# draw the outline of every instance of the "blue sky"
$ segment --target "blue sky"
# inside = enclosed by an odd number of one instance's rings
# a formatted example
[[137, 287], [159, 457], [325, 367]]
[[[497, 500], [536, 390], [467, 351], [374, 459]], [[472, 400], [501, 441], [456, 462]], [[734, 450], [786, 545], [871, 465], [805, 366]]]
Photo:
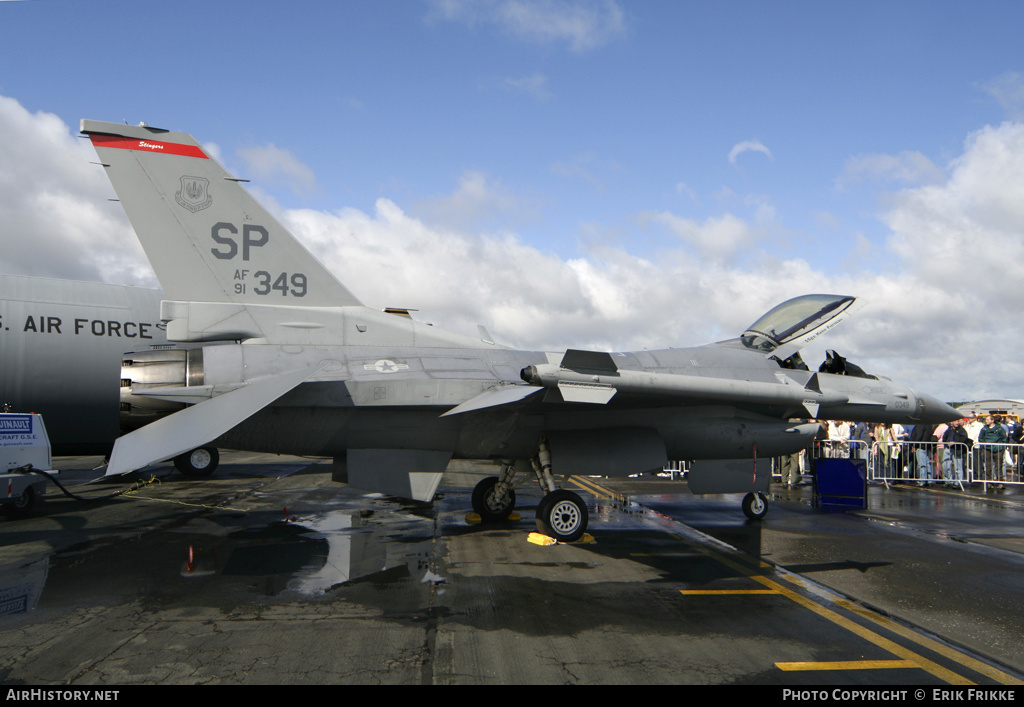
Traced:
[[[61, 155], [81, 161], [71, 141], [81, 118], [147, 123], [192, 133], [279, 211], [284, 219], [366, 303], [421, 306], [440, 324], [486, 323], [498, 338], [525, 347], [694, 345], [731, 334], [789, 296], [820, 289], [863, 295], [872, 305], [836, 347], [892, 376], [948, 397], [1024, 397], [1024, 375], [1008, 364], [1022, 343], [1004, 326], [1022, 292], [1015, 186], [1024, 166], [1012, 159], [997, 169], [990, 162], [1015, 149], [1024, 108], [1024, 4], [1008, 2], [684, 2], [680, 0], [408, 0], [401, 2], [217, 2], [193, 4], [25, 0], [0, 2], [0, 97], [7, 98], [0, 184], [20, 184], [0, 214], [42, 243], [60, 244], [28, 203], [56, 184], [85, 203], [112, 193], [103, 180], [57, 166]], [[156, 284], [106, 233], [127, 223], [116, 213], [89, 222], [78, 210], [76, 244], [92, 253], [79, 271], [59, 257], [0, 255], [0, 270]], [[386, 248], [420, 255], [385, 284], [347, 267]], [[35, 160], [15, 130], [39, 132], [54, 160]], [[41, 128], [49, 115], [64, 123], [67, 141]], [[995, 261], [975, 255], [995, 243], [1006, 254]], [[357, 241], [380, 246], [355, 254]], [[976, 213], [986, 199], [1003, 206]], [[941, 375], [936, 369], [953, 364], [957, 375]]]

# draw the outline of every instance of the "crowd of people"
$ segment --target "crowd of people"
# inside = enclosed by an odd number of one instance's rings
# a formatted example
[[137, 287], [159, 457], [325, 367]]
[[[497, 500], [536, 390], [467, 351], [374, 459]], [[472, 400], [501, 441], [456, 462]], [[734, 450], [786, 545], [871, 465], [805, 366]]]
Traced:
[[839, 421], [818, 421], [820, 428], [811, 450], [779, 459], [782, 482], [791, 487], [800, 481], [802, 455], [804, 471], [812, 472], [814, 460], [821, 458], [844, 458], [870, 460], [874, 467], [874, 477], [896, 481], [908, 481], [924, 485], [935, 483], [958, 485], [967, 480], [966, 472], [972, 468], [974, 480], [992, 483], [1000, 490], [1006, 481], [1020, 481], [1024, 457], [1024, 430], [1018, 419], [995, 414], [964, 418], [942, 425], [916, 425], [851, 423]]

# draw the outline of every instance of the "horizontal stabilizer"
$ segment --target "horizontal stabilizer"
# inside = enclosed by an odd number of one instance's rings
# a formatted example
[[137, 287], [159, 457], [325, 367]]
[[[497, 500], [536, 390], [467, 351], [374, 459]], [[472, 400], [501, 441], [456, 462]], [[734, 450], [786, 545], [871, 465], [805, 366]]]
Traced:
[[133, 389], [132, 394], [163, 400], [191, 404], [202, 402], [213, 397], [217, 394], [224, 394], [238, 388], [241, 384], [237, 384], [223, 389], [211, 385], [193, 386], [169, 386], [151, 387], [139, 389]]
[[611, 373], [619, 370], [610, 353], [581, 350], [568, 349], [561, 360], [561, 367], [573, 370], [580, 370], [597, 371]]
[[197, 404], [151, 423], [116, 440], [105, 474], [107, 476], [122, 474], [178, 455], [209, 443], [318, 372], [316, 367], [258, 380], [243, 387]]
[[491, 407], [499, 406], [516, 402], [539, 392], [544, 389], [538, 387], [519, 385], [506, 385], [489, 389], [480, 394], [442, 414], [441, 417], [469, 412], [475, 410]]

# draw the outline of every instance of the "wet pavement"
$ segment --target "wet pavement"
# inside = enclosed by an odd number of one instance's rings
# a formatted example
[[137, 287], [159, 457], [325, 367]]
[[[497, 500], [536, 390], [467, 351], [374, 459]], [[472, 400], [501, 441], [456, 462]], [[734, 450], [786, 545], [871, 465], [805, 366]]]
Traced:
[[[0, 522], [0, 683], [9, 685], [250, 684], [493, 684], [498, 683], [852, 685], [1020, 684], [1024, 664], [1022, 566], [1024, 498], [1011, 491], [996, 498], [923, 489], [873, 489], [867, 511], [823, 514], [811, 507], [809, 488], [780, 493], [763, 523], [746, 521], [736, 496], [693, 497], [681, 481], [568, 479], [589, 502], [594, 542], [543, 547], [527, 542], [540, 492], [532, 481], [518, 488], [520, 518], [495, 526], [474, 525], [467, 517], [472, 486], [489, 469], [468, 467], [449, 473], [434, 504], [418, 504], [360, 492], [330, 481], [330, 465], [296, 458], [227, 453], [213, 478], [188, 481], [166, 468], [132, 494], [91, 502], [68, 499], [52, 489], [38, 516]], [[85, 460], [64, 460], [63, 480], [83, 495], [104, 496], [121, 486], [79, 484], [98, 475]]]
[[737, 496], [686, 497], [668, 493], [680, 482], [604, 482], [607, 486], [627, 492], [636, 502], [677, 519], [750, 555], [852, 598], [866, 606], [913, 625], [953, 643], [987, 655], [1019, 671], [1024, 669], [1024, 488], [1009, 486], [1004, 492], [985, 491], [979, 486], [966, 488], [870, 485], [867, 509], [826, 514], [813, 507], [811, 486], [777, 490], [767, 518], [761, 523], [739, 521]]

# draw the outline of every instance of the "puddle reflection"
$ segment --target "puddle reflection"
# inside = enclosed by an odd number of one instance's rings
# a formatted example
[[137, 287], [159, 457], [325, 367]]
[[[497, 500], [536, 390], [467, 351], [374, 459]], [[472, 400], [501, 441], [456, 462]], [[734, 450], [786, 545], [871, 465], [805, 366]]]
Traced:
[[319, 596], [338, 585], [362, 580], [391, 581], [409, 578], [422, 581], [437, 581], [429, 571], [429, 558], [432, 545], [428, 522], [420, 518], [347, 509], [290, 516], [285, 522], [276, 521], [262, 528], [239, 531], [230, 535], [231, 539], [241, 542], [231, 552], [221, 571], [226, 575], [250, 575], [291, 574], [284, 589], [309, 596]]

